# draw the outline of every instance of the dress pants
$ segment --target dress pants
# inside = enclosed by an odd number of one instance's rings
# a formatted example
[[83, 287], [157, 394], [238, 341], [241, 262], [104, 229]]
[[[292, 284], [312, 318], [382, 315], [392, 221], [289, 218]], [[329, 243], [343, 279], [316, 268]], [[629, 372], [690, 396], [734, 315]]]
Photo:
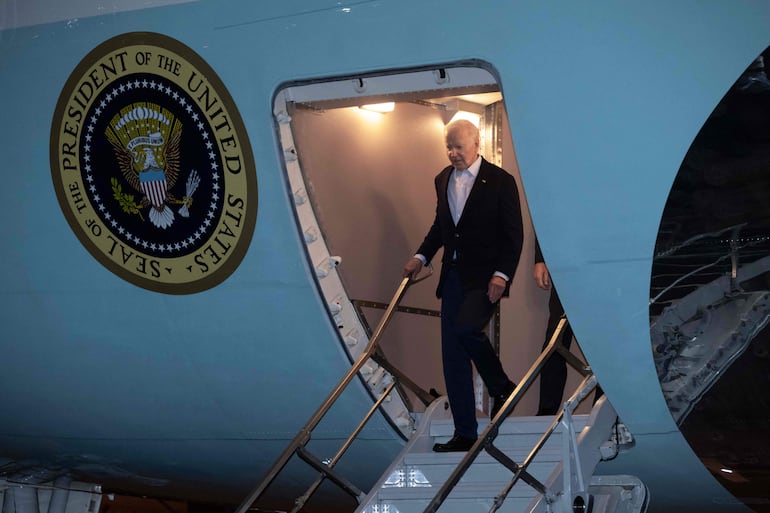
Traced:
[[[544, 365], [541, 373], [539, 406], [537, 415], [555, 415], [561, 408], [564, 402], [562, 399], [567, 378], [567, 363], [560, 353], [554, 352]], [[557, 327], [559, 322], [564, 315], [564, 309], [554, 286], [552, 285], [549, 303], [549, 317], [543, 349], [547, 346]], [[565, 348], [569, 349], [573, 338], [573, 331], [571, 326], [568, 322], [565, 327], [561, 341]], [[595, 403], [603, 394], [601, 387], [597, 385], [593, 402]]]
[[445, 383], [454, 421], [456, 435], [475, 439], [477, 435], [477, 427], [472, 365], [473, 363], [487, 388], [490, 395], [499, 395], [505, 392], [509, 380], [484, 330], [496, 306], [488, 300], [486, 289], [464, 290], [459, 273], [455, 267], [450, 267], [446, 274], [442, 288], [441, 318], [442, 336], [442, 358]]

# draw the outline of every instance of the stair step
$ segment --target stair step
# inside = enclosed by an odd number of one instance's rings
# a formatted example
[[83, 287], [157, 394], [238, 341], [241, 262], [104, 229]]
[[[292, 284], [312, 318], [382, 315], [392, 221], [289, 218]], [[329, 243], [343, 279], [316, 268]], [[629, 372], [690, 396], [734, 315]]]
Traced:
[[[494, 503], [494, 498], [501, 492], [503, 487], [494, 487], [490, 486], [485, 489], [476, 488], [464, 490], [459, 485], [440, 506], [441, 513], [488, 513]], [[432, 488], [426, 488], [427, 493], [411, 492], [418, 489], [411, 489], [407, 492], [403, 491], [397, 496], [389, 496], [381, 492], [377, 504], [377, 511], [396, 511], [400, 513], [423, 513], [437, 490]], [[517, 485], [508, 495], [498, 511], [502, 513], [511, 513], [524, 511], [536, 497], [536, 492], [530, 488], [528, 492]]]
[[[506, 483], [513, 477], [513, 473], [506, 468], [498, 464], [494, 465], [474, 465], [466, 471], [460, 481], [460, 485], [474, 486], [489, 483]], [[440, 487], [451, 475], [455, 468], [451, 466], [433, 466], [410, 470], [408, 478], [391, 480], [400, 484], [406, 481], [417, 484], [423, 484], [427, 487], [433, 486]], [[529, 474], [542, 483], [546, 480], [556, 465], [541, 465], [533, 464], [528, 469]]]
[[[384, 501], [395, 505], [395, 501], [413, 501], [421, 503], [432, 498], [451, 475], [459, 463], [465, 456], [466, 452], [445, 453], [421, 452], [407, 455], [404, 461], [405, 470], [411, 474], [395, 481], [402, 487], [395, 486], [383, 488], [379, 491], [378, 502]], [[486, 452], [481, 452], [473, 464], [466, 472], [447, 500], [454, 501], [459, 508], [471, 508], [463, 511], [472, 511], [480, 504], [485, 504], [488, 512], [495, 496], [502, 492], [513, 477], [513, 473]], [[528, 468], [528, 472], [542, 483], [547, 479], [561, 459], [561, 449], [543, 449]], [[507, 501], [509, 508], [512, 500], [519, 499], [526, 505], [537, 496], [537, 491], [520, 479], [510, 492]], [[504, 452], [517, 463], [522, 463], [529, 453], [531, 447]], [[403, 505], [397, 505], [397, 511], [404, 513]], [[500, 437], [495, 442], [498, 447], [502, 441]], [[443, 513], [445, 508], [450, 506], [445, 505], [441, 507]]]
[[[406, 457], [404, 463], [410, 472], [420, 471], [427, 483], [443, 483], [458, 465], [466, 453], [415, 453]], [[461, 480], [469, 482], [483, 482], [491, 479], [500, 480], [506, 480], [513, 476], [509, 469], [485, 452], [481, 452]], [[528, 472], [540, 481], [544, 481], [561, 459], [561, 451], [546, 449], [538, 454], [528, 467]], [[503, 451], [517, 464], [522, 464], [528, 453], [524, 451]]]
[[[553, 420], [552, 416], [531, 416], [527, 417], [510, 417], [501, 424], [498, 431], [500, 435], [525, 435], [529, 434], [541, 436]], [[429, 429], [429, 435], [435, 437], [451, 437], [454, 433], [453, 421], [450, 419], [432, 420]], [[575, 430], [579, 433], [585, 426], [588, 419], [588, 415], [576, 415], [572, 417]], [[478, 418], [478, 427], [479, 433], [486, 429], [490, 421], [488, 418]], [[560, 424], [556, 429], [555, 433], [561, 432], [563, 428]]]
[[[403, 463], [413, 465], [440, 464], [450, 464], [456, 466], [465, 456], [467, 452], [449, 452], [445, 453], [431, 452], [417, 452], [406, 455]], [[535, 457], [533, 463], [548, 463], [561, 461], [561, 448], [546, 448], [540, 450]], [[531, 447], [527, 448], [515, 448], [511, 450], [504, 451], [504, 453], [518, 464], [522, 463], [529, 454]], [[476, 458], [473, 464], [498, 463], [496, 459], [483, 450]], [[494, 446], [499, 447], [498, 443], [500, 439], [495, 440]]]
[[[503, 481], [499, 482], [475, 483], [471, 485], [460, 483], [452, 490], [447, 500], [475, 498], [492, 499], [503, 491], [508, 482]], [[435, 487], [386, 488], [380, 491], [379, 497], [381, 501], [385, 500], [389, 502], [393, 500], [409, 500], [432, 499], [438, 491], [440, 486]], [[509, 498], [533, 498], [539, 494], [534, 489], [525, 483], [517, 483], [508, 495]]]
[[[497, 436], [492, 445], [507, 454], [524, 454], [519, 459], [513, 458], [516, 461], [522, 461], [538, 442], [542, 434], [538, 435]], [[558, 452], [562, 446], [561, 434], [553, 434], [544, 444], [541, 451], [549, 451]], [[434, 437], [435, 442], [446, 442], [450, 437]]]
[[[494, 442], [495, 446], [504, 452], [509, 453], [524, 450], [528, 453], [537, 444], [552, 421], [553, 417], [542, 416], [538, 417], [527, 417], [509, 418], [499, 427], [498, 435]], [[442, 443], [448, 441], [454, 435], [454, 427], [451, 420], [434, 420], [430, 425], [428, 434], [433, 438], [434, 442]], [[563, 428], [560, 424], [545, 443], [542, 450], [561, 450]], [[575, 429], [578, 434], [585, 426], [588, 416], [579, 416], [575, 421]], [[479, 419], [479, 432], [481, 433], [488, 427], [489, 419]]]

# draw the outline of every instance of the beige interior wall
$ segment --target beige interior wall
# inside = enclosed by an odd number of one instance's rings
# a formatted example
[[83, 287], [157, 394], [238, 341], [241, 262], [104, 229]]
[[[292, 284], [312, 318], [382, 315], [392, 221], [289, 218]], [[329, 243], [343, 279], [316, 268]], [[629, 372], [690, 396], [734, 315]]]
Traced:
[[[394, 111], [386, 114], [369, 113], [355, 107], [322, 111], [298, 109], [291, 115], [295, 144], [319, 221], [332, 254], [343, 257], [339, 270], [351, 298], [386, 303], [390, 301], [401, 280], [401, 268], [419, 245], [433, 220], [435, 209], [434, 176], [448, 164], [443, 141], [444, 113], [431, 107], [410, 103], [399, 103]], [[511, 297], [503, 301], [501, 309], [501, 359], [512, 380], [519, 381], [540, 352], [546, 323], [548, 294], [536, 288], [532, 277], [534, 246], [531, 223], [511, 141], [509, 136], [503, 150], [503, 165], [519, 182], [525, 231], [525, 242], [521, 261], [514, 280]], [[445, 391], [441, 370], [439, 318], [396, 312], [381, 343], [385, 356], [424, 389], [434, 388], [441, 393]], [[435, 296], [438, 267], [434, 276], [411, 287], [401, 305], [437, 311], [441, 305]], [[534, 414], [538, 394], [536, 385], [516, 410], [515, 415]], [[366, 308], [366, 321], [374, 328], [382, 314], [381, 310]], [[414, 401], [415, 409], [422, 410], [421, 403]], [[433, 261], [440, 266], [440, 254]]]

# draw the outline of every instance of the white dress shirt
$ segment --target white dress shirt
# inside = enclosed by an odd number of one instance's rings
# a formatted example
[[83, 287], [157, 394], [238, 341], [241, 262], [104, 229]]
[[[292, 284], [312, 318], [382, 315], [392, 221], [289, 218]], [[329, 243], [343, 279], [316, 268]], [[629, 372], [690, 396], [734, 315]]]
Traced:
[[450, 209], [455, 225], [457, 225], [462, 214], [466, 202], [480, 169], [481, 159], [479, 155], [468, 169], [462, 170], [457, 169], [453, 170], [447, 192]]

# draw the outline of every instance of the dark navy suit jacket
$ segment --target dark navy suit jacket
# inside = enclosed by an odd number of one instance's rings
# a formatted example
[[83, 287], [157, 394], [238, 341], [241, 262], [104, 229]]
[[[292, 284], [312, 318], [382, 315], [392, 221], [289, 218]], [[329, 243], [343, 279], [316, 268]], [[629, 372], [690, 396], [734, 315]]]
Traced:
[[[417, 252], [430, 261], [443, 245], [442, 268], [436, 293], [440, 299], [445, 276], [454, 257], [465, 290], [477, 288], [486, 290], [490, 279], [496, 271], [504, 273], [512, 280], [520, 257], [523, 241], [523, 231], [518, 191], [514, 178], [504, 170], [483, 159], [479, 171], [457, 226], [453, 221], [447, 196], [447, 190], [453, 168], [449, 166], [441, 171], [434, 180], [437, 196], [436, 214], [433, 224]], [[503, 295], [508, 295], [510, 284], [509, 280]]]

